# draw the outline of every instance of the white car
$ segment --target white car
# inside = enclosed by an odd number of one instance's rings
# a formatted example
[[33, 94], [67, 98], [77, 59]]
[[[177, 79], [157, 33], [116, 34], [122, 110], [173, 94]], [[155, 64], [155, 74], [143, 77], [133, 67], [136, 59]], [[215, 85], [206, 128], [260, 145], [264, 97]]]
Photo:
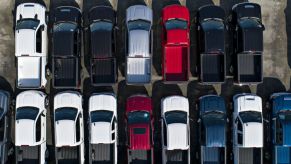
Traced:
[[[161, 135], [162, 133], [162, 160], [164, 164], [168, 162], [173, 162], [182, 161], [185, 163], [190, 163], [190, 136], [189, 113], [189, 103], [187, 98], [180, 96], [170, 96], [163, 99], [161, 104], [162, 130]], [[176, 156], [179, 158], [174, 158], [171, 156]]]
[[34, 91], [24, 91], [17, 95], [16, 100], [15, 125], [15, 145], [16, 149], [15, 154], [16, 163], [45, 164], [46, 162], [45, 160], [48, 155], [48, 152], [46, 146], [46, 107], [47, 103], [46, 96], [43, 92], [38, 91]]
[[83, 110], [82, 107], [82, 97], [80, 93], [72, 91], [67, 91], [56, 94], [54, 98], [54, 115], [55, 147], [55, 155], [57, 163], [78, 163], [83, 164], [85, 160], [84, 138]]
[[237, 164], [242, 162], [251, 164], [254, 163], [262, 163], [262, 155], [263, 155], [262, 151], [264, 139], [263, 138], [263, 128], [262, 105], [262, 100], [260, 97], [253, 94], [249, 94], [245, 93], [246, 94], [238, 94], [233, 97], [234, 106], [233, 117], [233, 143], [234, 163]]
[[36, 3], [23, 3], [18, 5], [16, 9], [15, 20], [16, 18], [15, 33], [15, 56], [17, 71], [17, 79], [16, 83], [18, 88], [44, 88], [47, 82], [46, 77], [47, 53], [47, 36], [46, 13], [46, 7], [40, 4]]
[[89, 163], [107, 162], [108, 163], [117, 164], [117, 101], [114, 95], [110, 93], [101, 93], [99, 94], [93, 94], [89, 99], [89, 126], [88, 124], [89, 130]]

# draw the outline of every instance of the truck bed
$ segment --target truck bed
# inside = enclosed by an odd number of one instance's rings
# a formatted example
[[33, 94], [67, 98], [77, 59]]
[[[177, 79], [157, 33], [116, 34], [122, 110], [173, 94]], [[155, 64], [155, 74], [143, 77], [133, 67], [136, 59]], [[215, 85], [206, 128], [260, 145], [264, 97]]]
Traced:
[[127, 66], [126, 79], [128, 83], [137, 84], [139, 84], [150, 83], [151, 79], [151, 58], [147, 57], [127, 57]]
[[77, 87], [79, 79], [79, 62], [78, 58], [72, 57], [68, 57], [70, 58], [54, 58], [53, 61], [53, 73], [54, 77], [53, 82], [53, 86], [57, 88], [58, 87]]
[[55, 152], [56, 156], [56, 164], [79, 164], [79, 146], [74, 146], [76, 147], [66, 147], [56, 148]]
[[89, 157], [92, 162], [92, 164], [113, 164], [114, 162], [115, 157], [113, 156], [115, 155], [114, 152], [115, 152], [114, 148], [114, 144], [90, 144], [90, 153]]
[[91, 81], [93, 85], [109, 84], [114, 83], [115, 83], [116, 79], [116, 62], [115, 58], [106, 58], [104, 59], [92, 59], [91, 62]]
[[129, 150], [128, 153], [128, 163], [133, 164], [151, 164], [152, 162], [152, 151], [150, 150], [146, 151], [148, 150]]
[[237, 61], [238, 65], [236, 66], [238, 67], [237, 74], [237, 79], [239, 83], [258, 83], [262, 81], [262, 72], [263, 74], [262, 65], [262, 54], [251, 54], [241, 53], [243, 54], [238, 54]]
[[17, 163], [20, 164], [39, 164], [40, 161], [39, 156], [40, 146], [22, 146], [20, 147], [16, 147], [16, 153], [18, 154], [17, 157]]
[[238, 153], [239, 153], [238, 156], [239, 154], [238, 161], [239, 159], [239, 164], [258, 164], [262, 163], [262, 148], [239, 148]]
[[224, 82], [225, 78], [225, 58], [224, 54], [201, 54], [201, 60], [200, 77], [200, 81], [206, 83], [217, 83]]
[[17, 57], [17, 68], [18, 82], [17, 86], [21, 88], [35, 88], [40, 87], [41, 83], [41, 66], [42, 62], [41, 57], [34, 57], [24, 56], [22, 57]]
[[166, 46], [164, 49], [164, 68], [164, 80], [167, 81], [187, 81], [188, 79], [188, 62], [189, 48], [185, 46]]
[[188, 151], [186, 150], [166, 150], [167, 162], [167, 164], [188, 164]]
[[284, 164], [291, 163], [291, 147], [277, 146], [275, 146], [274, 155], [274, 159], [272, 160], [276, 162], [274, 163]]
[[205, 163], [218, 164], [222, 164], [226, 162], [226, 158], [225, 160], [226, 155], [225, 148], [221, 147], [209, 147], [201, 146], [201, 163]]

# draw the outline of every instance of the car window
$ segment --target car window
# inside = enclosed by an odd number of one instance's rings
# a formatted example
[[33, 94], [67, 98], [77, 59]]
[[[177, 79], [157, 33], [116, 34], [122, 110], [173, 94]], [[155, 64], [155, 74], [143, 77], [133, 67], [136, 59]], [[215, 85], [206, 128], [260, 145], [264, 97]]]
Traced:
[[19, 107], [18, 109], [17, 107], [16, 114], [16, 120], [26, 119], [35, 120], [38, 114], [39, 110], [38, 108], [34, 107]]
[[143, 20], [135, 20], [133, 21], [129, 21], [128, 23], [128, 27], [127, 27], [129, 31], [134, 30], [144, 30], [149, 31], [151, 27], [151, 23], [149, 21]]
[[222, 30], [224, 29], [224, 25], [221, 21], [215, 20], [210, 20], [202, 22], [202, 24], [201, 24], [203, 28], [205, 31], [210, 30]]
[[90, 113], [91, 119], [91, 123], [98, 122], [111, 122], [113, 116], [113, 112], [111, 111], [102, 110], [98, 111], [94, 111]]
[[55, 110], [55, 121], [64, 120], [72, 120], [72, 121], [76, 119], [77, 113], [78, 112], [76, 108], [68, 107], [62, 107], [64, 108], [59, 108]]
[[130, 112], [128, 115], [128, 124], [144, 123], [149, 123], [150, 121], [150, 116], [149, 112], [143, 111], [133, 111], [135, 112]]
[[73, 23], [69, 23], [67, 22], [65, 23], [59, 23], [55, 25], [54, 24], [53, 30], [54, 28], [54, 32], [66, 32], [70, 31], [72, 32], [76, 30], [77, 29], [77, 25]]
[[168, 111], [170, 112], [166, 112], [165, 115], [166, 123], [168, 124], [177, 123], [181, 123], [186, 124], [187, 122], [187, 113], [183, 111]]
[[242, 121], [242, 122], [246, 123], [251, 122], [257, 122], [261, 123], [262, 121], [262, 117], [260, 112], [252, 111], [246, 111], [244, 112], [240, 112], [239, 114]]
[[206, 113], [202, 116], [203, 122], [206, 125], [211, 125], [220, 124], [225, 122], [226, 117], [224, 113], [216, 112], [209, 112], [207, 113]]
[[165, 26], [165, 27], [167, 30], [180, 29], [185, 29], [183, 30], [187, 29], [188, 23], [187, 25], [187, 21], [179, 19], [173, 19], [166, 21]]
[[22, 19], [18, 21], [17, 20], [16, 29], [16, 30], [27, 29], [29, 29], [36, 30], [40, 22], [39, 20], [35, 19]]
[[100, 30], [105, 31], [111, 31], [113, 27], [113, 26], [112, 22], [102, 21], [98, 21], [93, 23], [90, 25], [90, 28], [91, 32], [98, 31], [102, 31]]

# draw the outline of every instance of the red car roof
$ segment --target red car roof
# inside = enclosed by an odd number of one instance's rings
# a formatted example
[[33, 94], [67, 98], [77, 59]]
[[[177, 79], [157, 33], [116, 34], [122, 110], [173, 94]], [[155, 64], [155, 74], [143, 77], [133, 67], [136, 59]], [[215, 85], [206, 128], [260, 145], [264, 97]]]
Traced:
[[169, 5], [171, 6], [167, 6], [163, 8], [162, 12], [162, 16], [163, 22], [169, 19], [177, 18], [184, 19], [188, 21], [188, 25], [189, 25], [190, 15], [189, 17], [189, 12], [187, 8], [188, 7], [186, 7], [179, 5]]

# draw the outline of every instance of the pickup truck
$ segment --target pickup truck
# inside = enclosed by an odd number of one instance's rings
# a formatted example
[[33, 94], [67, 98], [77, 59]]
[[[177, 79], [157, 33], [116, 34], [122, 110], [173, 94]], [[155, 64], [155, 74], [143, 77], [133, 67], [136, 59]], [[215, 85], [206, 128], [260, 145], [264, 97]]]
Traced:
[[271, 121], [272, 133], [271, 133], [273, 145], [273, 164], [290, 164], [291, 162], [291, 137], [290, 139], [291, 131], [291, 94], [289, 93], [276, 93], [270, 96], [272, 97], [270, 98], [272, 106], [272, 119]]
[[17, 7], [15, 16], [16, 22], [15, 29], [15, 58], [17, 71], [17, 75], [16, 88], [33, 88], [35, 89], [44, 88], [47, 82], [46, 77], [47, 55], [47, 36], [46, 13], [46, 7], [40, 4], [36, 3], [20, 3]]
[[46, 108], [48, 103], [46, 97], [45, 93], [38, 91], [31, 90], [29, 91], [24, 91], [17, 95], [16, 100], [15, 123], [15, 154], [16, 164], [46, 164], [46, 158], [48, 157], [48, 153], [46, 145]]
[[163, 8], [162, 13], [162, 70], [163, 80], [166, 82], [175, 82], [188, 81], [189, 75], [189, 66], [190, 44], [189, 30], [190, 24], [190, 18], [188, 9], [186, 7], [179, 5], [171, 5]]
[[10, 111], [11, 113], [10, 106], [10, 93], [6, 91], [2, 90], [0, 90], [0, 164], [5, 164], [9, 162], [10, 156], [11, 155], [13, 151], [13, 147], [11, 137], [11, 130]]
[[243, 93], [245, 94], [238, 94], [233, 97], [234, 106], [233, 117], [233, 131], [232, 129], [233, 137], [233, 164], [240, 164], [244, 163], [251, 164], [263, 164], [263, 150], [264, 136], [262, 110], [262, 99], [258, 96], [251, 94]]
[[263, 36], [264, 26], [261, 19], [261, 9], [260, 5], [253, 3], [246, 2], [237, 4], [232, 7], [231, 26], [231, 30], [234, 34], [233, 35], [233, 66], [234, 82], [241, 84], [254, 84], [262, 82], [263, 76], [263, 41]]
[[198, 47], [199, 53], [197, 63], [197, 69], [199, 76], [199, 81], [203, 83], [209, 84], [218, 83], [224, 83], [226, 74], [225, 67], [226, 69], [225, 45], [225, 41], [226, 27], [224, 22], [225, 20], [225, 11], [221, 7], [213, 5], [207, 5], [199, 8], [196, 20], [198, 24]]
[[78, 92], [72, 91], [67, 91], [58, 93], [54, 97], [54, 130], [55, 152], [55, 164], [84, 164], [85, 159], [84, 136], [83, 110], [82, 107], [82, 96]]
[[127, 160], [128, 164], [138, 164], [142, 163], [147, 164], [154, 164], [154, 153], [153, 130], [153, 123], [152, 106], [152, 102], [151, 98], [144, 95], [135, 95], [128, 98], [126, 104], [126, 125], [125, 129], [127, 138]]
[[180, 96], [170, 96], [163, 99], [161, 105], [161, 116], [162, 118], [161, 123], [162, 153], [162, 163], [165, 164], [177, 163], [178, 164], [190, 164], [190, 135], [189, 112], [189, 103], [187, 98]]
[[199, 112], [200, 114], [198, 122], [199, 122], [200, 134], [200, 145], [201, 143], [200, 150], [201, 164], [215, 163], [220, 164], [227, 164], [227, 129], [228, 121], [226, 111], [227, 113], [225, 102], [223, 98], [219, 96], [213, 95], [207, 95], [199, 98]]
[[89, 122], [88, 126], [89, 130], [89, 164], [107, 163], [110, 164], [117, 164], [117, 139], [118, 141], [117, 134], [117, 101], [115, 96], [111, 93], [97, 93], [92, 95], [89, 99]]
[[134, 5], [127, 8], [126, 13], [126, 33], [125, 35], [126, 39], [125, 44], [126, 42], [126, 74], [125, 72], [126, 79], [127, 84], [145, 84], [151, 82], [151, 74], [152, 52], [152, 33], [151, 29], [153, 18], [152, 11], [149, 7], [142, 5]]
[[93, 86], [104, 85], [109, 85], [115, 83], [117, 80], [117, 66], [115, 54], [116, 52], [116, 44], [115, 40], [116, 36], [116, 16], [115, 12], [112, 7], [104, 6], [95, 6], [90, 9], [88, 15], [89, 25], [85, 29], [85, 36], [88, 43], [88, 55], [90, 59], [90, 71], [91, 83]]
[[80, 84], [80, 70], [81, 66], [80, 62], [81, 50], [81, 23], [82, 17], [80, 9], [76, 7], [70, 6], [58, 6], [53, 9], [51, 18], [53, 23], [53, 27], [51, 28], [52, 44], [52, 51], [51, 49], [52, 57], [52, 70], [53, 78], [52, 83], [54, 88], [78, 88]]

